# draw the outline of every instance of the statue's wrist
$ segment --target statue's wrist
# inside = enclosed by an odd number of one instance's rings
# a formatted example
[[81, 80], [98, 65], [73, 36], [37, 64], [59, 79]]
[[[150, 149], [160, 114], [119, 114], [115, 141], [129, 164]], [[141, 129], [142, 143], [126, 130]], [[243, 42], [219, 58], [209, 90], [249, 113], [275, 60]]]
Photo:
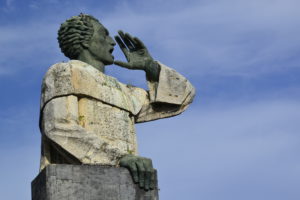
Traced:
[[120, 165], [121, 167], [120, 162], [125, 160], [129, 158], [130, 157], [134, 157], [134, 155], [130, 154], [125, 154], [120, 157], [119, 156], [117, 164], [119, 167]]
[[159, 62], [157, 62], [153, 60], [150, 60], [146, 62], [145, 70], [146, 74], [147, 80], [152, 81], [153, 81], [157, 82], [159, 78], [160, 67], [158, 63]]

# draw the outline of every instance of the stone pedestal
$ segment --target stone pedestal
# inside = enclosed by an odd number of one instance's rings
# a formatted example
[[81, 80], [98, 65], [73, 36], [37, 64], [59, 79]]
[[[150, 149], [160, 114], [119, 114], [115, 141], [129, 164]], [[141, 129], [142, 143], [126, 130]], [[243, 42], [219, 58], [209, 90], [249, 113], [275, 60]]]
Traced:
[[158, 189], [147, 191], [140, 189], [137, 185], [133, 183], [132, 178], [128, 170], [124, 168], [120, 168], [95, 165], [70, 165], [61, 164], [57, 165], [48, 165], [32, 182], [32, 200], [158, 200]]

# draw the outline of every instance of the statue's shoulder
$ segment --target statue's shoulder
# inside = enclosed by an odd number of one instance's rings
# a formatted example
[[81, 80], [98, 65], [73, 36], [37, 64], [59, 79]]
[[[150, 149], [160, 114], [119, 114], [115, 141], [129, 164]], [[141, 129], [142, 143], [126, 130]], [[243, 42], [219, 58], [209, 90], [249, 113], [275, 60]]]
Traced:
[[147, 93], [142, 89], [127, 85], [119, 82], [116, 78], [106, 75], [90, 65], [80, 61], [72, 60], [68, 62], [58, 63], [51, 66], [45, 76], [42, 85], [41, 105], [43, 106], [53, 98], [70, 95], [90, 97], [94, 99], [117, 107], [128, 111], [136, 115], [145, 101]]
[[80, 84], [86, 80], [91, 80], [89, 74], [93, 74], [94, 71], [99, 72], [91, 66], [83, 62], [75, 60], [71, 60], [68, 62], [63, 62], [57, 63], [51, 66], [46, 73], [43, 79], [42, 84], [42, 90], [41, 94], [42, 100], [42, 104], [56, 97], [78, 93], [78, 85], [83, 85], [80, 87], [85, 87], [85, 90], [90, 84]]
[[47, 71], [45, 75], [45, 77], [53, 75], [59, 76], [63, 76], [65, 74], [71, 73], [72, 69], [75, 69], [81, 71], [89, 71], [92, 73], [98, 72], [98, 70], [86, 63], [78, 60], [71, 60], [67, 62], [60, 62], [52, 65]]

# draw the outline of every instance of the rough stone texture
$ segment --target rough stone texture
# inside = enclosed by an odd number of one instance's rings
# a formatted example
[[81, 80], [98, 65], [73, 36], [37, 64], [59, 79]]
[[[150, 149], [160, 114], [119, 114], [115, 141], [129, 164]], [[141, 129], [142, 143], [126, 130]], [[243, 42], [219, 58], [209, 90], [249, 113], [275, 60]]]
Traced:
[[158, 189], [147, 191], [143, 190], [133, 183], [132, 178], [127, 169], [114, 167], [90, 165], [48, 165], [32, 182], [32, 200], [158, 200]]
[[79, 61], [73, 60], [67, 63], [59, 63], [54, 65], [49, 69], [44, 78], [42, 87], [41, 106], [41, 130], [43, 138], [42, 150], [41, 169], [49, 164], [58, 163], [79, 164], [77, 163], [90, 164], [117, 165], [121, 157], [129, 154], [138, 155], [135, 129], [133, 124], [177, 115], [184, 111], [192, 101], [195, 93], [193, 86], [189, 82], [189, 81], [172, 69], [160, 63], [161, 70], [158, 83], [154, 82], [148, 82], [149, 91], [121, 83], [114, 78], [106, 75], [86, 63]]

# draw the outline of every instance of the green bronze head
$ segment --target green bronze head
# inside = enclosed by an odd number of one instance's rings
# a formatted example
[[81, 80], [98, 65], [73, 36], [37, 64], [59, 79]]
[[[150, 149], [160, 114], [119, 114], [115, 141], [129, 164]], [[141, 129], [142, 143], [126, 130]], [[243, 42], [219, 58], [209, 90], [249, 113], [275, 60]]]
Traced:
[[104, 70], [104, 65], [108, 65], [113, 64], [114, 58], [112, 54], [115, 44], [114, 40], [110, 37], [108, 31], [97, 19], [90, 15], [80, 14], [81, 15], [72, 17], [64, 22], [61, 26], [58, 32], [58, 39], [59, 45], [61, 49], [65, 56], [71, 59], [77, 59], [92, 65], [93, 66], [102, 71]]

